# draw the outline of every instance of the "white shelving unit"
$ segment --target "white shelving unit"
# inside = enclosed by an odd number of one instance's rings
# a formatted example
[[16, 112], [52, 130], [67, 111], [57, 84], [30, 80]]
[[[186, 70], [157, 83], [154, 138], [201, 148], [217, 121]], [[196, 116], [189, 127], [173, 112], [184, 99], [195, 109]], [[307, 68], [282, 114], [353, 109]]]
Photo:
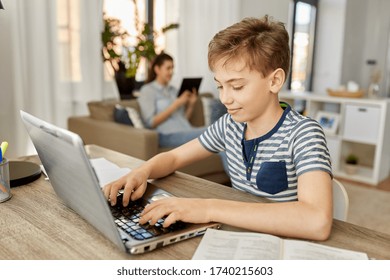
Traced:
[[[294, 108], [304, 101], [306, 103], [304, 114], [314, 119], [317, 119], [318, 114], [328, 113], [337, 114], [339, 120], [336, 133], [326, 133], [327, 141], [332, 160], [333, 174], [338, 177], [375, 185], [389, 176], [390, 166], [390, 99], [347, 98], [316, 94], [309, 92], [294, 93], [286, 91], [279, 93], [279, 99], [288, 103]], [[351, 152], [359, 157], [359, 164], [357, 173], [353, 174], [347, 174], [345, 167], [345, 159]]]

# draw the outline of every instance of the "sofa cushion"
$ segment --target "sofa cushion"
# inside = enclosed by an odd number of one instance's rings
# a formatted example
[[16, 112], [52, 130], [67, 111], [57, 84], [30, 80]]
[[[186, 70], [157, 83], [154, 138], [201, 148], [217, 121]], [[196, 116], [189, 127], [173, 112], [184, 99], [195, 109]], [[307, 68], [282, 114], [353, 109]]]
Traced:
[[217, 120], [228, 111], [224, 105], [223, 105], [219, 99], [207, 97], [203, 97], [201, 98], [202, 102], [204, 115], [204, 120], [205, 126], [209, 126]]
[[130, 119], [135, 128], [145, 128], [142, 120], [140, 116], [138, 111], [135, 109], [131, 107], [126, 107], [126, 111], [128, 112], [128, 116]]
[[99, 120], [110, 121], [115, 121], [114, 118], [114, 109], [116, 104], [118, 104], [124, 107], [129, 107], [133, 108], [139, 112], [139, 107], [138, 103], [136, 99], [130, 100], [125, 100], [107, 99], [109, 100], [98, 101], [94, 101], [88, 102], [88, 107], [90, 115], [91, 118]]
[[120, 123], [128, 125], [133, 126], [133, 122], [131, 120], [129, 116], [129, 114], [126, 108], [118, 104], [116, 104], [114, 108], [114, 121]]
[[114, 107], [114, 118], [115, 122], [116, 122], [128, 125], [133, 126], [136, 128], [141, 128], [139, 129], [145, 128], [145, 127], [141, 118], [137, 110], [131, 107], [125, 107], [117, 103]]

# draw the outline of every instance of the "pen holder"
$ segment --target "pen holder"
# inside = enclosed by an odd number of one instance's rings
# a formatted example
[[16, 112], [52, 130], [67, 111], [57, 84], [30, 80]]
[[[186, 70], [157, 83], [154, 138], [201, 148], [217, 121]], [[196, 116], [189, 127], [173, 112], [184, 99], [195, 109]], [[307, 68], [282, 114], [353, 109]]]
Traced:
[[11, 198], [12, 195], [10, 191], [10, 185], [9, 166], [9, 161], [5, 158], [4, 157], [0, 164], [0, 203], [6, 201]]

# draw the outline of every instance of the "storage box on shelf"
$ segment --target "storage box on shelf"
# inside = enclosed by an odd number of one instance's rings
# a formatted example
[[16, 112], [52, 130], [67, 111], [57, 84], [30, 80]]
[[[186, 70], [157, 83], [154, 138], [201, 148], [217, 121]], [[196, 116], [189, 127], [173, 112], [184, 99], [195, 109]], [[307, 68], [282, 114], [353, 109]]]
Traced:
[[[330, 133], [331, 130], [324, 130], [326, 135], [328, 146], [331, 155], [334, 174], [337, 177], [353, 180], [373, 185], [375, 185], [389, 176], [390, 164], [390, 120], [390, 112], [389, 107], [390, 103], [390, 99], [377, 99], [337, 97], [307, 92], [294, 93], [286, 91], [279, 94], [280, 100], [288, 103], [293, 107], [297, 104], [305, 102], [305, 109], [304, 114], [314, 119], [320, 115], [324, 115], [324, 112], [337, 116], [337, 129], [335, 133]], [[347, 174], [345, 166], [345, 160], [347, 155], [353, 153], [359, 157], [358, 171], [354, 174]]]

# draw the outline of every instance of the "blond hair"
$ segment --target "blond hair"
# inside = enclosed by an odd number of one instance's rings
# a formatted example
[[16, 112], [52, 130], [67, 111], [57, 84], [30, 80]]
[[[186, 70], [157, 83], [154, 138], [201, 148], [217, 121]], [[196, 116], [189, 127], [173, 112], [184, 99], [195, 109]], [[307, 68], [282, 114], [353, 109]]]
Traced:
[[241, 21], [217, 33], [210, 42], [208, 48], [208, 61], [209, 67], [213, 72], [217, 62], [224, 58], [224, 65], [226, 65], [230, 60], [243, 59], [250, 70], [255, 70], [261, 73], [264, 77], [278, 68], [282, 68], [287, 76], [290, 66], [289, 36], [282, 22], [274, 21], [267, 15], [262, 18], [245, 18]]

